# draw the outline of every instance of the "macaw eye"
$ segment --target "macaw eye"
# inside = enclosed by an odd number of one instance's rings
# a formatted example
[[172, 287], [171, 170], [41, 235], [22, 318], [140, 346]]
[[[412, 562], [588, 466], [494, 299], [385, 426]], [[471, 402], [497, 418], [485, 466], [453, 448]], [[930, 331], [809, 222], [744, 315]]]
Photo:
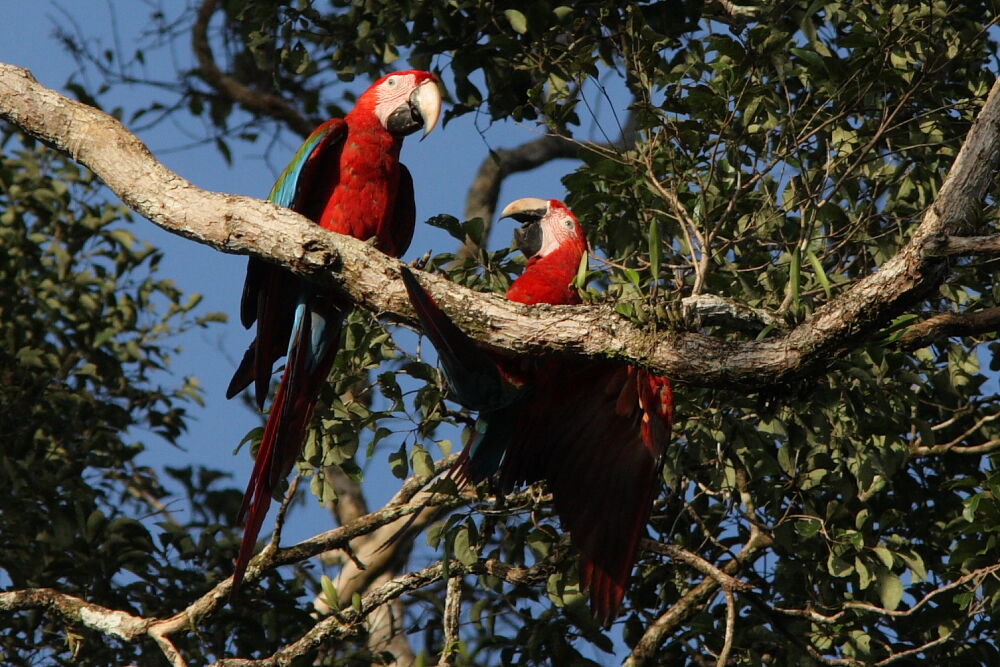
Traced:
[[398, 82], [398, 78], [396, 77], [390, 77], [390, 78], [386, 80], [385, 84], [386, 86], [391, 88], [396, 86]]
[[571, 229], [573, 225], [571, 220], [566, 220], [565, 219], [564, 224], [566, 228]]

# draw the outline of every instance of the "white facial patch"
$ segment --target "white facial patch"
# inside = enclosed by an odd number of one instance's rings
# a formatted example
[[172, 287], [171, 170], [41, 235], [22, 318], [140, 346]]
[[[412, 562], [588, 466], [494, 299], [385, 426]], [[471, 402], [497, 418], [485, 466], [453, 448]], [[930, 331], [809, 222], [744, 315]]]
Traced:
[[399, 74], [388, 77], [376, 90], [376, 100], [375, 113], [383, 127], [387, 126], [388, 117], [400, 106], [407, 103], [410, 95], [416, 86], [414, 74]]
[[550, 207], [549, 211], [542, 219], [540, 223], [542, 227], [542, 244], [537, 256], [545, 256], [559, 247], [565, 242], [576, 239], [578, 235], [576, 222], [568, 211], [560, 207]]

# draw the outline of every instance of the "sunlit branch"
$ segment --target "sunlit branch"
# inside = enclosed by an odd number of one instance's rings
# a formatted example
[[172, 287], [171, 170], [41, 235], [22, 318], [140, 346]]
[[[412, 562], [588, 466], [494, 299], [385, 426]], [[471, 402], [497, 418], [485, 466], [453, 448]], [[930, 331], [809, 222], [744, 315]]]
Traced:
[[[926, 254], [929, 242], [959, 229], [981, 203], [1000, 159], [1000, 86], [994, 86], [936, 198], [904, 247], [874, 273], [859, 281], [785, 334], [771, 338], [738, 342], [687, 332], [645, 330], [627, 321], [610, 307], [528, 307], [491, 295], [478, 294], [438, 277], [423, 274], [421, 280], [438, 303], [464, 329], [479, 340], [516, 353], [560, 352], [591, 357], [613, 357], [653, 368], [680, 380], [704, 385], [761, 388], [816, 372], [933, 291], [946, 277], [942, 261]], [[0, 116], [68, 154], [98, 174], [129, 206], [167, 230], [227, 252], [257, 254], [350, 297], [357, 305], [411, 323], [415, 319], [398, 277], [398, 263], [360, 241], [327, 232], [290, 211], [259, 200], [202, 191], [163, 166], [117, 120], [39, 85], [24, 69], [0, 65]]]

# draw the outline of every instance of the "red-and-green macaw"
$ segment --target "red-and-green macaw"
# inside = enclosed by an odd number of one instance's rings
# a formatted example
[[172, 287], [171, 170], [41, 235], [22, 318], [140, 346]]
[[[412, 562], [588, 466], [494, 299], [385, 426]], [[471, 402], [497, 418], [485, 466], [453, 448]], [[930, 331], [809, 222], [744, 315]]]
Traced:
[[[621, 362], [567, 360], [562, 358], [526, 359], [484, 350], [450, 321], [409, 271], [403, 269], [404, 283], [425, 332], [437, 349], [455, 401], [479, 412], [475, 435], [456, 462], [452, 477], [460, 484], [497, 475], [500, 491], [507, 494], [518, 484], [545, 481], [552, 494], [555, 509], [580, 556], [582, 586], [590, 591], [591, 608], [605, 626], [618, 616], [641, 537], [645, 534], [664, 454], [671, 432], [674, 407], [670, 380]], [[516, 244], [528, 259], [524, 272], [507, 290], [507, 299], [527, 304], [578, 304], [582, 300], [572, 284], [587, 246], [583, 230], [573, 213], [560, 201], [525, 198], [509, 204], [500, 215], [523, 223], [515, 233]]]
[[[412, 176], [398, 160], [403, 138], [422, 128], [425, 137], [435, 126], [440, 115], [441, 97], [436, 77], [429, 72], [413, 70], [384, 75], [362, 94], [350, 114], [324, 122], [309, 136], [273, 187], [268, 200], [297, 211], [328, 230], [365, 240], [374, 239], [377, 249], [396, 257], [406, 251], [414, 232], [415, 210]], [[247, 522], [234, 574], [233, 593], [240, 585], [275, 488], [286, 477], [298, 457], [319, 390], [329, 374], [338, 347], [342, 322], [351, 305], [294, 276], [291, 272], [257, 258], [250, 258], [241, 303], [241, 321], [247, 329], [257, 322], [256, 336], [233, 376], [227, 392], [229, 399], [254, 382], [257, 405], [263, 409], [274, 363], [287, 352], [286, 366], [270, 410], [238, 520]]]

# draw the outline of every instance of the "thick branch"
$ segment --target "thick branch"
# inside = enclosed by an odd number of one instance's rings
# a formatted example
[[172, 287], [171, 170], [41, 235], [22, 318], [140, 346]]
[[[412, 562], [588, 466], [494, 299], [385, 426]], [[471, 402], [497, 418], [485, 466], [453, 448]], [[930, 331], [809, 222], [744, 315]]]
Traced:
[[[526, 307], [493, 295], [478, 294], [435, 276], [420, 277], [439, 304], [472, 336], [493, 346], [519, 353], [561, 352], [591, 357], [612, 357], [643, 364], [683, 381], [706, 385], [756, 388], [787, 381], [819, 368], [935, 289], [944, 278], [943, 261], [929, 256], [926, 248], [933, 238], [954, 234], [980, 204], [1000, 160], [1000, 85], [995, 85], [934, 202], [908, 242], [891, 260], [783, 336], [759, 341], [734, 342], [692, 333], [649, 331], [633, 326], [610, 307]], [[26, 70], [0, 64], [0, 116], [71, 156], [98, 174], [129, 206], [165, 229], [225, 252], [259, 255], [350, 297], [357, 304], [407, 323], [415, 320], [398, 277], [398, 263], [357, 240], [326, 232], [296, 214], [260, 200], [202, 191], [164, 167], [115, 119], [39, 85]]]
[[696, 319], [699, 326], [719, 326], [726, 329], [756, 334], [768, 326], [782, 328], [783, 322], [778, 315], [767, 310], [750, 307], [727, 298], [712, 294], [699, 294], [694, 296], [685, 297], [681, 301], [682, 308]]
[[0, 593], [0, 611], [11, 611], [31, 609], [42, 609], [56, 614], [72, 624], [77, 624], [99, 632], [126, 640], [132, 640], [141, 635], [145, 634], [150, 624], [148, 620], [124, 612], [106, 608], [49, 588], [26, 589]]
[[453, 576], [448, 581], [446, 591], [445, 607], [443, 623], [444, 645], [438, 667], [447, 667], [457, 664], [461, 607], [461, 577]]
[[173, 644], [157, 626], [154, 619], [147, 619], [135, 616], [125, 612], [100, 606], [50, 588], [35, 588], [0, 593], [0, 611], [10, 612], [31, 609], [43, 610], [61, 617], [67, 624], [80, 626], [127, 641], [134, 641], [146, 635], [153, 639], [160, 647], [169, 663], [175, 667], [184, 667], [185, 662]]

